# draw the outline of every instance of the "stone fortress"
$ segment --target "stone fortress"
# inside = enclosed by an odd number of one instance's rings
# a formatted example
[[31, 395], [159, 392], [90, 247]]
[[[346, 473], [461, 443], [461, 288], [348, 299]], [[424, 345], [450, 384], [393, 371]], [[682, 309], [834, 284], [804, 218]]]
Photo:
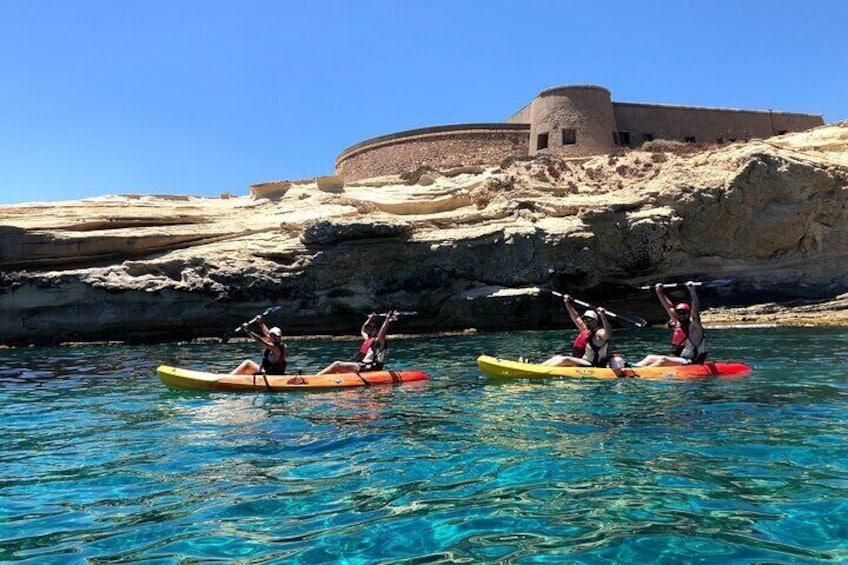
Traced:
[[822, 116], [809, 114], [636, 103], [611, 101], [611, 91], [595, 85], [570, 85], [547, 89], [504, 122], [463, 124], [430, 127], [398, 132], [369, 139], [347, 148], [336, 158], [336, 174], [349, 181], [407, 172], [425, 164], [437, 169], [498, 163], [509, 157], [524, 157], [547, 153], [563, 157], [584, 157], [612, 152], [618, 147], [639, 147], [644, 142], [659, 139], [693, 143], [727, 143], [805, 130], [825, 124]]

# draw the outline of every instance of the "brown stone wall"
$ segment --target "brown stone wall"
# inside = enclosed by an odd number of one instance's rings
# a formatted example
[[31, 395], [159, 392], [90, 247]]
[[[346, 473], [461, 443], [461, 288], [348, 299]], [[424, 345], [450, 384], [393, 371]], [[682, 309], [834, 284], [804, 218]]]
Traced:
[[464, 126], [458, 129], [434, 128], [439, 130], [410, 135], [398, 134], [364, 142], [348, 149], [336, 159], [336, 174], [342, 176], [347, 182], [379, 176], [405, 173], [425, 164], [439, 170], [467, 165], [490, 165], [499, 163], [508, 156], [524, 156], [528, 155], [529, 128], [506, 127], [499, 129], [490, 125], [483, 129], [476, 129], [472, 126]]
[[[614, 149], [613, 133], [615, 129], [615, 125], [609, 91], [601, 87], [587, 85], [552, 88], [542, 92], [532, 103], [530, 141], [529, 155], [535, 155], [538, 150], [569, 156], [579, 156], [605, 153]], [[562, 140], [562, 129], [574, 130], [576, 143], [563, 145]], [[539, 149], [539, 134], [548, 134], [548, 148]]]
[[784, 131], [801, 131], [824, 124], [821, 116], [775, 112], [703, 108], [614, 102], [613, 106], [617, 131], [625, 131], [630, 133], [631, 145], [638, 146], [645, 140], [643, 134], [650, 134], [656, 139], [666, 139], [682, 141], [687, 137], [694, 137], [696, 142], [715, 142], [719, 139], [726, 141], [733, 139], [739, 140], [770, 137]]

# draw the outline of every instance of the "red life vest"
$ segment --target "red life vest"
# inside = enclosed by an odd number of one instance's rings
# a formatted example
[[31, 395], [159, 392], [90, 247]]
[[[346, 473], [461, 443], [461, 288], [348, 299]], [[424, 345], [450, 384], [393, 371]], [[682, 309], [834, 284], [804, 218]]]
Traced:
[[[587, 360], [594, 366], [605, 366], [607, 362], [607, 352], [609, 348], [609, 342], [602, 343], [601, 345], [595, 345], [594, 340], [595, 334], [602, 328], [597, 328], [593, 330], [587, 328], [579, 333], [572, 345], [572, 356]], [[592, 355], [587, 355], [587, 346], [592, 350]]]
[[590, 342], [592, 335], [592, 330], [586, 329], [580, 332], [575, 339], [572, 345], [572, 355], [578, 358], [582, 358], [585, 353], [586, 347]]
[[683, 349], [688, 338], [688, 326], [684, 329], [683, 325], [677, 325], [674, 330], [672, 336], [671, 342], [674, 347]]
[[365, 340], [360, 347], [358, 351], [353, 358], [354, 361], [361, 362], [365, 357], [369, 351], [374, 345], [377, 341], [375, 337], [372, 337]]
[[[701, 340], [696, 344], [691, 340], [689, 335], [690, 325], [679, 323], [675, 327], [672, 336], [671, 342], [673, 355], [691, 359], [695, 363], [702, 363], [706, 358], [705, 336], [702, 334]], [[691, 346], [687, 352], [687, 345]]]

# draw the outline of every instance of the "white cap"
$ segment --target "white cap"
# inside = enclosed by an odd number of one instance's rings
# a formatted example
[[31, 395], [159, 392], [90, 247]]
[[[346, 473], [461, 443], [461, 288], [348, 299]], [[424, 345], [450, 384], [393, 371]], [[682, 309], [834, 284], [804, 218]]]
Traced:
[[273, 327], [269, 330], [269, 334], [274, 335], [278, 337], [282, 337], [282, 332], [280, 328], [278, 327]]
[[590, 310], [586, 310], [583, 314], [582, 317], [587, 318], [598, 319], [598, 315], [594, 310], [588, 309]]

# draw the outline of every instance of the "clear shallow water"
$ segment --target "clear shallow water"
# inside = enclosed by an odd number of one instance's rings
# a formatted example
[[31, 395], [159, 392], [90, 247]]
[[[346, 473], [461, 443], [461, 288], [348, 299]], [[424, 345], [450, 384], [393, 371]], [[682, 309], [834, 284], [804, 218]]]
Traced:
[[[749, 361], [757, 368], [749, 379], [690, 383], [575, 381], [493, 384], [480, 377], [473, 359], [482, 352], [541, 359], [561, 347], [570, 332], [533, 332], [395, 341], [391, 353], [393, 367], [426, 368], [434, 378], [428, 382], [348, 391], [287, 395], [172, 392], [154, 374], [158, 363], [224, 370], [259, 352], [250, 344], [0, 350], [0, 562], [57, 563], [288, 562], [395, 563], [484, 562], [546, 563], [693, 562], [807, 563], [848, 561], [848, 332], [843, 329], [743, 329], [710, 332], [712, 357]], [[334, 357], [348, 358], [354, 342], [292, 342], [290, 364], [311, 371]], [[665, 351], [666, 332], [648, 330], [618, 335], [620, 348], [630, 360], [654, 348]]]

